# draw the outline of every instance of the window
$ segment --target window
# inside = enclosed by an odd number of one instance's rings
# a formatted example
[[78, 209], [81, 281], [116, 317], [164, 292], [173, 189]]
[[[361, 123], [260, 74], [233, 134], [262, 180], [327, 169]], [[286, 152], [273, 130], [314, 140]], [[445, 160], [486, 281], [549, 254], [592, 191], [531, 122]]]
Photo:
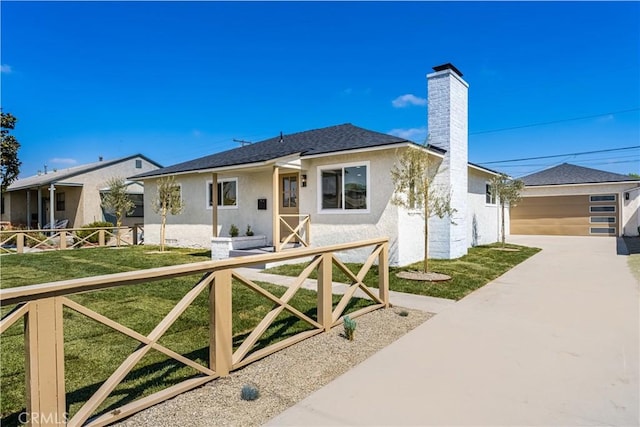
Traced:
[[136, 159], [135, 162], [135, 168], [137, 169], [141, 169], [142, 167], [142, 160], [138, 159]]
[[[237, 207], [237, 177], [232, 179], [219, 180], [217, 183], [217, 206], [221, 208], [232, 208]], [[214, 205], [212, 204], [213, 192], [212, 181], [207, 181], [207, 208], [209, 209]]]
[[64, 211], [65, 209], [65, 193], [63, 192], [61, 193], [57, 193], [55, 194], [56, 204], [56, 211]]
[[297, 208], [297, 190], [298, 186], [297, 181], [298, 181], [297, 176], [294, 175], [282, 177], [282, 186], [281, 203], [281, 207], [286, 208]]
[[594, 216], [590, 217], [590, 223], [614, 223], [616, 222], [616, 218], [614, 217], [600, 216]]
[[614, 227], [591, 227], [590, 229], [590, 233], [593, 234], [615, 234], [616, 232], [616, 228]]
[[590, 206], [590, 213], [607, 212], [614, 212], [616, 211], [615, 206]]
[[486, 185], [486, 204], [495, 205], [496, 203], [496, 197], [493, 191], [493, 190], [492, 186], [488, 183]]
[[143, 195], [141, 194], [128, 194], [129, 198], [133, 201], [135, 205], [132, 213], [125, 216], [129, 217], [144, 217], [144, 208]]
[[590, 202], [615, 202], [616, 200], [616, 196], [615, 194], [612, 194], [608, 195], [594, 195], [590, 196]]
[[352, 164], [340, 166], [332, 166], [319, 168], [319, 184], [321, 187], [319, 193], [319, 206], [324, 210], [365, 211], [369, 208], [369, 179], [368, 172], [369, 166], [368, 162], [363, 164]]

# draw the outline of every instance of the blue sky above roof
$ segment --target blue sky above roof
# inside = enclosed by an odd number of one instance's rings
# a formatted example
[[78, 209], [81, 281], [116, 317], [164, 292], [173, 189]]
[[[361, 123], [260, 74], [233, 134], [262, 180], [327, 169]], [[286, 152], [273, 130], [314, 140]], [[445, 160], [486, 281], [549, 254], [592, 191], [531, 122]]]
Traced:
[[[469, 160], [475, 163], [640, 145], [640, 2], [550, 2], [399, 2], [2, 2], [2, 108], [20, 119], [14, 134], [22, 142], [23, 176], [33, 175], [47, 163], [50, 169], [97, 161], [98, 156], [113, 158], [140, 152], [162, 164], [172, 165], [239, 146], [233, 139], [258, 141], [279, 135], [346, 123], [420, 142], [426, 138], [426, 76], [433, 66], [452, 61], [469, 83]], [[640, 172], [640, 149], [489, 166], [519, 176], [565, 162], [621, 173]], [[482, 132], [549, 122], [559, 123], [495, 132]]]

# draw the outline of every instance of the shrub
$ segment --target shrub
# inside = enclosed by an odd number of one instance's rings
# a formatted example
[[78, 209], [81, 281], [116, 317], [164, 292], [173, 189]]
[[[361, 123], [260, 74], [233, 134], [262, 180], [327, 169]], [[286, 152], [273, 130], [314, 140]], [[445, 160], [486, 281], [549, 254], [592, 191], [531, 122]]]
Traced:
[[345, 335], [348, 340], [353, 341], [354, 337], [354, 335], [357, 324], [355, 321], [348, 316], [343, 317], [343, 323]]
[[229, 231], [230, 236], [233, 237], [237, 237], [239, 234], [239, 230], [235, 224], [231, 224]]
[[247, 236], [252, 236], [254, 235], [254, 231], [252, 230], [250, 225], [247, 225], [247, 228], [245, 234]]
[[398, 315], [402, 317], [406, 317], [409, 316], [409, 312], [405, 310], [400, 310], [402, 311], [398, 312]]
[[251, 401], [257, 400], [258, 399], [260, 394], [258, 388], [252, 385], [244, 384], [241, 390], [241, 396], [242, 400]]
[[[113, 223], [105, 221], [97, 221], [92, 223], [84, 225], [80, 228], [86, 229], [88, 230], [80, 230], [76, 231], [76, 235], [78, 240], [83, 239], [95, 232], [94, 228], [103, 227], [113, 227], [114, 225]], [[100, 234], [96, 233], [89, 238], [85, 241], [87, 242], [96, 244], [99, 243], [99, 235]]]

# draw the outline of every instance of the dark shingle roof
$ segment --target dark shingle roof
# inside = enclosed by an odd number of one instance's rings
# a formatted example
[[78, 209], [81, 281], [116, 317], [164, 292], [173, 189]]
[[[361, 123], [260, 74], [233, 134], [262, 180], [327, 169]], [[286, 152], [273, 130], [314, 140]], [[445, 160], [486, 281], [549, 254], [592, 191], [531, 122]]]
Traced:
[[608, 182], [618, 182], [639, 181], [626, 175], [624, 175], [565, 163], [560, 165], [532, 174], [519, 178], [528, 186], [558, 185], [569, 184], [605, 183]]
[[[267, 161], [297, 154], [304, 156], [333, 153], [350, 150], [376, 147], [401, 143], [409, 143], [410, 141], [394, 136], [365, 129], [349, 124], [344, 124], [286, 135], [278, 136], [262, 141], [203, 157], [131, 177], [133, 179], [179, 173], [264, 162]], [[437, 147], [430, 147], [434, 151], [444, 154], [444, 150]]]

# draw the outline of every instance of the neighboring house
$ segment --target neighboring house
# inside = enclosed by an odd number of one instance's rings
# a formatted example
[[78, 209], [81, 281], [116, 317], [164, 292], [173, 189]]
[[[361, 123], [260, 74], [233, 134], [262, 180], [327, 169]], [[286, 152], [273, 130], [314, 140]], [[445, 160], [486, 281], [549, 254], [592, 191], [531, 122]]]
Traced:
[[[292, 227], [308, 217], [311, 223], [310, 240], [313, 247], [385, 236], [390, 238], [390, 262], [395, 265], [405, 265], [422, 259], [424, 247], [423, 220], [417, 211], [408, 211], [391, 204], [394, 188], [390, 173], [400, 150], [420, 146], [405, 139], [364, 129], [348, 123], [325, 128], [285, 135], [131, 177], [144, 182], [147, 195], [156, 193], [158, 178], [172, 175], [180, 187], [185, 204], [184, 213], [167, 218], [167, 242], [180, 246], [208, 247], [212, 236], [228, 236], [231, 224], [236, 224], [242, 236], [248, 224], [258, 234], [265, 235], [269, 245], [282, 240], [287, 233], [286, 220]], [[466, 254], [468, 246], [498, 241], [498, 208], [488, 192], [488, 182], [496, 172], [468, 163], [467, 156], [468, 121], [467, 112], [468, 86], [457, 69], [446, 63], [427, 76], [429, 93], [428, 118], [430, 137], [429, 153], [439, 171], [434, 184], [450, 191], [452, 203], [456, 210], [452, 220], [432, 218], [430, 222], [430, 255], [439, 258], [456, 258]], [[159, 243], [160, 218], [151, 208], [148, 198], [145, 202], [145, 242]]]
[[624, 175], [564, 163], [560, 165], [520, 178], [525, 184], [521, 201], [511, 209], [511, 234], [546, 235], [609, 236], [637, 236], [640, 225], [639, 209], [640, 203], [640, 180]]
[[[53, 221], [68, 220], [67, 228], [79, 227], [88, 223], [105, 220], [105, 216], [101, 204], [101, 191], [105, 191], [106, 182], [113, 177], [125, 177], [138, 173], [146, 172], [160, 168], [159, 164], [140, 154], [126, 157], [110, 160], [101, 160], [97, 162], [64, 169], [60, 169], [17, 180], [12, 184], [2, 196], [2, 220], [11, 222], [13, 226], [36, 228], [41, 228]], [[131, 217], [125, 218], [124, 224], [129, 225], [143, 222], [143, 204], [141, 183], [130, 185], [132, 196], [137, 205], [136, 210]]]

